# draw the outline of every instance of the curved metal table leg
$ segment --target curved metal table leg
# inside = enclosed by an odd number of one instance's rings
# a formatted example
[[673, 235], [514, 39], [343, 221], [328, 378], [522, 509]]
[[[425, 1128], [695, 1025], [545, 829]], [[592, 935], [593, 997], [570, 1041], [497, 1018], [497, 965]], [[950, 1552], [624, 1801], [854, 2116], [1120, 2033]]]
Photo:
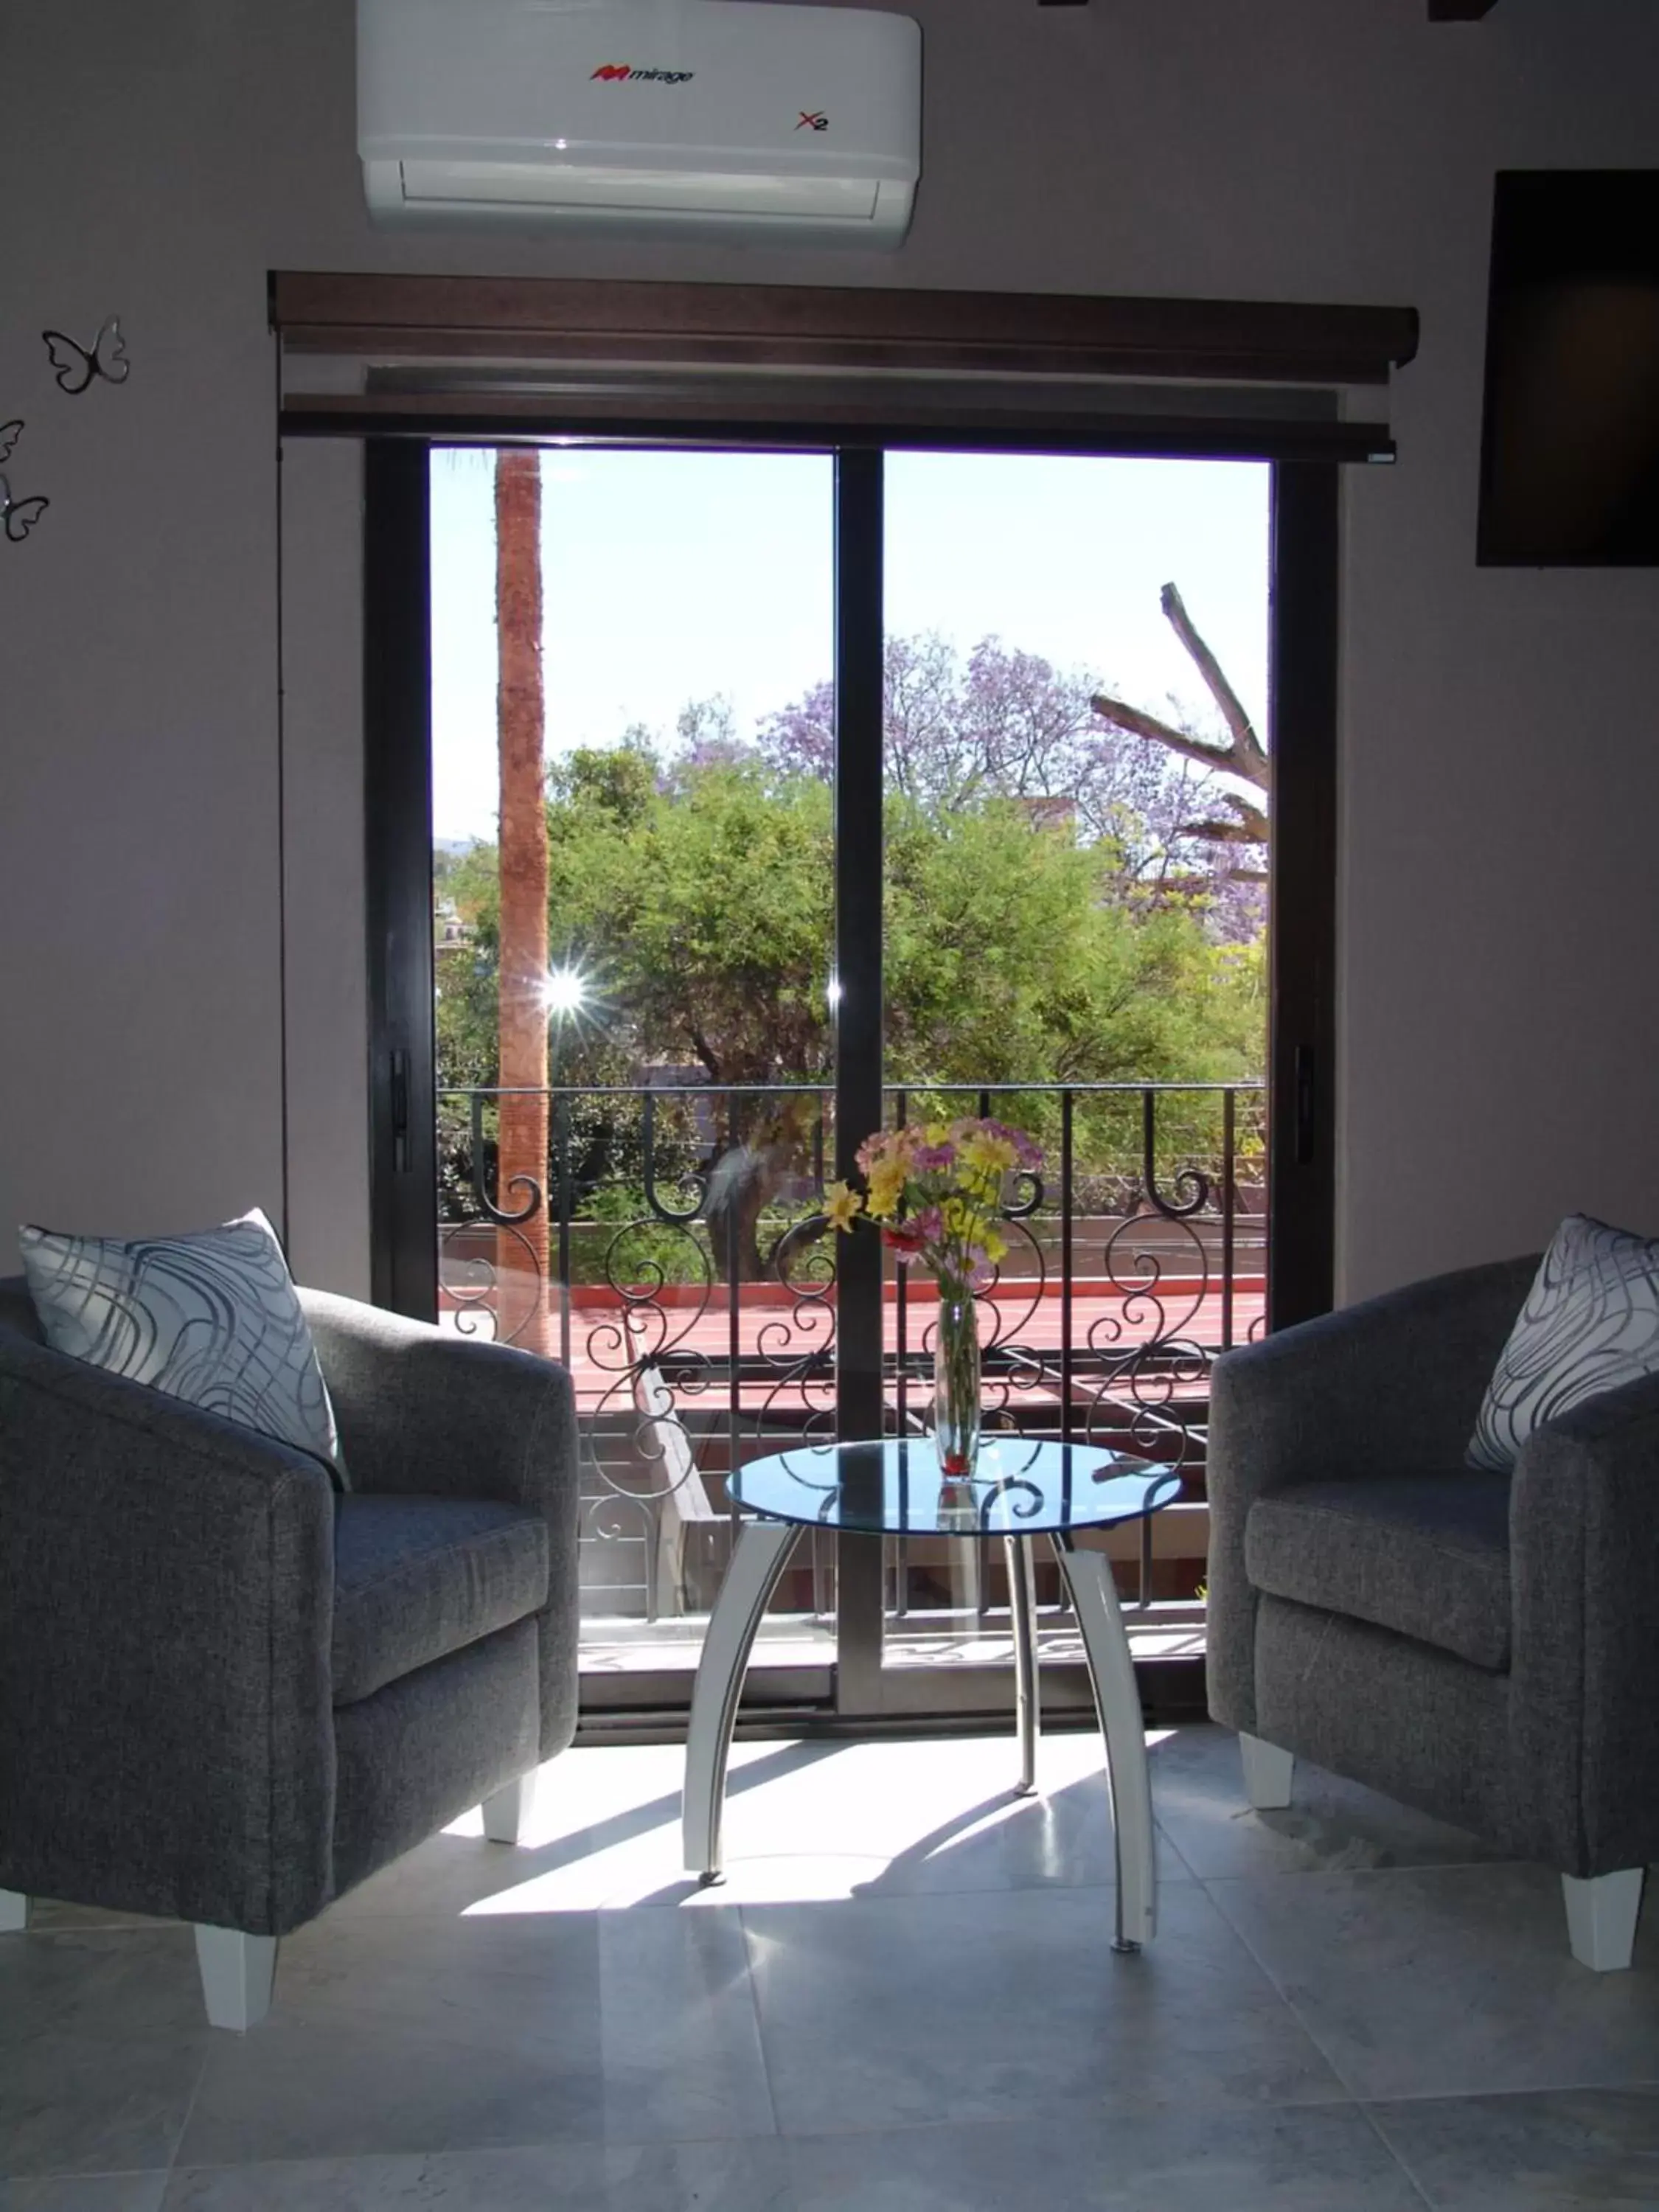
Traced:
[[1103, 1552], [1078, 1549], [1068, 1533], [1052, 1539], [1081, 1630], [1105, 1746], [1114, 1822], [1116, 1868], [1116, 1949], [1136, 1950], [1156, 1931], [1156, 1863], [1144, 1720], [1129, 1649], [1109, 1559]]
[[802, 1528], [793, 1523], [751, 1518], [744, 1522], [709, 1620], [696, 1679], [688, 1734], [683, 1801], [683, 1842], [684, 1867], [707, 1881], [717, 1878], [721, 1869], [722, 1820], [727, 1759], [743, 1681], [755, 1634]]
[[1035, 1642], [1035, 1596], [1033, 1561], [1030, 1539], [1010, 1533], [1004, 1537], [1013, 1635], [1016, 1680], [1016, 1710], [1021, 1771], [1018, 1794], [1030, 1796], [1036, 1788], [1036, 1747], [1040, 1723], [1040, 1692]]

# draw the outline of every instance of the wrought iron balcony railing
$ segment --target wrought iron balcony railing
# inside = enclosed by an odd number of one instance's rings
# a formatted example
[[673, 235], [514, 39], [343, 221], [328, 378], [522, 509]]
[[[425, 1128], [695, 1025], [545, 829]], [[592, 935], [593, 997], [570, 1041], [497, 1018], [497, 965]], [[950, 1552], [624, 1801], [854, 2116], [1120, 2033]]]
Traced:
[[[828, 1086], [669, 1085], [549, 1090], [546, 1172], [497, 1187], [501, 1102], [530, 1095], [476, 1088], [440, 1093], [441, 1297], [446, 1325], [553, 1352], [570, 1367], [583, 1419], [587, 1533], [595, 1541], [637, 1539], [629, 1606], [651, 1619], [703, 1607], [713, 1530], [728, 1521], [722, 1475], [745, 1458], [833, 1427], [836, 1286], [835, 1237], [820, 1209], [833, 1135]], [[1209, 1370], [1216, 1353], [1260, 1332], [1264, 1315], [1263, 1095], [1261, 1085], [1139, 1084], [891, 1086], [889, 1118], [937, 1120], [993, 1112], [1038, 1134], [1046, 1164], [1011, 1188], [1009, 1256], [980, 1304], [988, 1420], [1034, 1433], [1117, 1443], [1201, 1475]], [[884, 1291], [888, 1417], [895, 1431], [926, 1426], [933, 1342], [933, 1285], [890, 1267]], [[1152, 1589], [1151, 1555], [1141, 1559], [1141, 1598]]]

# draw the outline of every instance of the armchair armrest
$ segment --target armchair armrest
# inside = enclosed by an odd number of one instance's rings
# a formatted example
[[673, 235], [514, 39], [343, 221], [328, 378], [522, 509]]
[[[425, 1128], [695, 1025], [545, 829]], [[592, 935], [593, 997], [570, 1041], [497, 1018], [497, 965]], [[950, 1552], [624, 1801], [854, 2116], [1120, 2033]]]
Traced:
[[0, 1330], [0, 1887], [272, 1935], [313, 1917], [330, 1894], [335, 1781], [329, 1656], [332, 1620], [333, 1492], [321, 1462], [218, 1417]]
[[1536, 1824], [1538, 1853], [1581, 1877], [1644, 1864], [1659, 1856], [1659, 1376], [1650, 1376], [1595, 1397], [1537, 1431], [1517, 1461], [1510, 1505], [1513, 1638], [1511, 1734], [1520, 1817]]
[[542, 1707], [541, 1757], [550, 1759], [569, 1742], [575, 1723], [578, 1635], [578, 1445], [573, 1387], [559, 1363], [509, 1346], [483, 1342], [332, 1294], [304, 1289], [300, 1292], [334, 1404], [352, 1487], [363, 1491], [489, 1498], [540, 1510], [550, 1527], [549, 1599], [539, 1618]]
[[1244, 1529], [1250, 1506], [1262, 1493], [1297, 1482], [1340, 1475], [1419, 1474], [1461, 1464], [1485, 1389], [1538, 1266], [1535, 1255], [1428, 1279], [1302, 1324], [1218, 1358], [1212, 1374], [1207, 1462], [1210, 1527], [1206, 1638], [1211, 1711], [1228, 1726], [1254, 1733], [1255, 1596], [1244, 1570]]

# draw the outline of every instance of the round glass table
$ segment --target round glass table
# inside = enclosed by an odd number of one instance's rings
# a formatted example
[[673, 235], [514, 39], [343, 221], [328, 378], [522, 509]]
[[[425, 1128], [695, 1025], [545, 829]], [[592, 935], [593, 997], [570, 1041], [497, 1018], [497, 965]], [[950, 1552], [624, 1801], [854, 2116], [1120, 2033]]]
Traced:
[[1104, 1550], [1078, 1547], [1076, 1535], [1141, 1517], [1176, 1501], [1182, 1484], [1175, 1469], [1097, 1447], [994, 1435], [984, 1438], [972, 1482], [945, 1482], [932, 1437], [799, 1447], [746, 1463], [730, 1480], [731, 1496], [746, 1516], [712, 1614], [696, 1676], [682, 1810], [685, 1865], [707, 1882], [720, 1879], [725, 1776], [744, 1676], [760, 1622], [802, 1530], [818, 1526], [874, 1535], [939, 1534], [1004, 1543], [1007, 1560], [1016, 1670], [1016, 1708], [1023, 1794], [1033, 1790], [1039, 1710], [1031, 1539], [1050, 1540], [1079, 1623], [1105, 1745], [1117, 1863], [1117, 1948], [1136, 1950], [1156, 1929], [1156, 1874], [1143, 1717], [1114, 1578]]

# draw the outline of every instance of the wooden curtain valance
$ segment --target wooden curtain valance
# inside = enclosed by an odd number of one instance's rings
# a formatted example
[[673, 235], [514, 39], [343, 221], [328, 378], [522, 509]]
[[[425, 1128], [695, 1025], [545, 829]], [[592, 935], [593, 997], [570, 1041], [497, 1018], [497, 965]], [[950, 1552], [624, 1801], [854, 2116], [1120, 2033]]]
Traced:
[[270, 277], [270, 319], [286, 353], [347, 356], [367, 361], [598, 362], [656, 366], [714, 366], [1115, 379], [1133, 378], [1322, 386], [1379, 385], [1417, 349], [1418, 319], [1413, 308], [933, 290], [277, 272]]

